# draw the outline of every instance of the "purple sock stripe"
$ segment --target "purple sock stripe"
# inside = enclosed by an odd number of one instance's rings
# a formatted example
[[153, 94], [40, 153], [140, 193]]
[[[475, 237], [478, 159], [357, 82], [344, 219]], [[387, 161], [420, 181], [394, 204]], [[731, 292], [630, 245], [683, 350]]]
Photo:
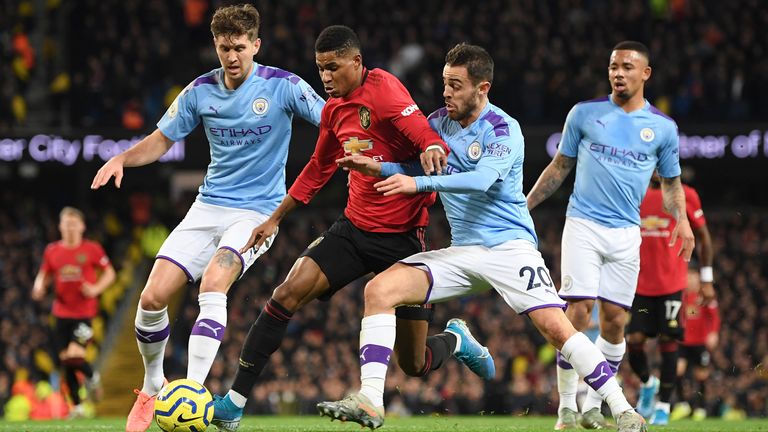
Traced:
[[561, 351], [557, 351], [556, 356], [556, 361], [557, 365], [563, 369], [569, 370], [574, 368], [573, 367], [570, 363], [566, 361], [560, 352]]
[[208, 337], [220, 341], [222, 340], [226, 326], [219, 323], [214, 320], [204, 318], [196, 321], [191, 332], [191, 335], [195, 335]]
[[144, 343], [154, 343], [162, 341], [168, 338], [170, 333], [170, 325], [168, 325], [162, 330], [154, 332], [150, 331], [145, 331], [135, 327], [135, 334], [138, 341]]
[[163, 259], [169, 261], [174, 264], [181, 268], [184, 273], [186, 274], [188, 281], [194, 283], [195, 281], [188, 269], [183, 265], [177, 261], [170, 257], [163, 255], [158, 255], [157, 254], [156, 259]]
[[610, 378], [614, 376], [610, 364], [606, 361], [601, 361], [595, 368], [592, 373], [586, 376], [584, 380], [587, 384], [595, 390], [597, 390], [605, 384]]
[[360, 348], [360, 365], [362, 366], [368, 363], [374, 362], [388, 365], [392, 353], [392, 349], [382, 346], [372, 344], [368, 344]]
[[223, 246], [219, 249], [224, 249], [228, 250], [232, 252], [240, 259], [241, 265], [241, 269], [239, 274], [238, 279], [242, 276], [245, 270], [245, 261], [242, 255], [238, 251], [231, 247], [227, 246]]
[[621, 360], [617, 361], [611, 360], [607, 360], [607, 361], [609, 364], [613, 373], [616, 374], [620, 365], [622, 361]]

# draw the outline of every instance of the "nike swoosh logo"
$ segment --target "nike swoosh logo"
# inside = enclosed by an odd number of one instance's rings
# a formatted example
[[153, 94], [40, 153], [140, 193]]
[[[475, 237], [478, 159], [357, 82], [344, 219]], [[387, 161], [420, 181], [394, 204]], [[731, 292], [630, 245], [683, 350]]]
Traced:
[[180, 423], [192, 422], [191, 421], [197, 420], [203, 417], [202, 415], [200, 416], [195, 417], [187, 418], [184, 417], [184, 413], [182, 413], [177, 417], [177, 421]]

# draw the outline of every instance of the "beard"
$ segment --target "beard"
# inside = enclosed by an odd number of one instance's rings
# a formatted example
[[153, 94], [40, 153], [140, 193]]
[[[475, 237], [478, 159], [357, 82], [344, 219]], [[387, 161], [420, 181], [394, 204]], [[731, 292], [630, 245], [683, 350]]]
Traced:
[[460, 110], [458, 109], [458, 105], [456, 110], [450, 118], [455, 121], [459, 121], [460, 122], [470, 117], [474, 110], [477, 108], [478, 104], [476, 100], [468, 100], [465, 106]]

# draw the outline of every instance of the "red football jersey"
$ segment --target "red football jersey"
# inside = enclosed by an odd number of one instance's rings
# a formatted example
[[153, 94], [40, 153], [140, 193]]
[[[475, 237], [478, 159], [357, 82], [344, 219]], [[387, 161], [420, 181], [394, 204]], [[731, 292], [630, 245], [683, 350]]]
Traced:
[[[363, 69], [364, 79], [362, 85], [344, 98], [330, 98], [322, 111], [319, 136], [313, 156], [289, 190], [289, 194], [295, 199], [306, 204], [331, 177], [338, 167], [334, 161], [346, 154], [360, 153], [381, 162], [403, 162], [418, 159], [420, 153], [430, 145], [439, 144], [448, 153], [448, 147], [432, 128], [405, 88], [396, 77], [380, 69]], [[356, 171], [351, 171], [349, 175], [349, 195], [344, 214], [356, 227], [368, 232], [405, 232], [428, 223], [428, 207], [435, 202], [435, 193], [421, 193], [413, 195], [401, 194], [385, 197], [372, 186], [383, 179], [366, 176]]]
[[[680, 245], [678, 239], [678, 244], [673, 247], [668, 246], [670, 236], [676, 224], [675, 219], [664, 211], [661, 189], [649, 188], [640, 208], [642, 243], [640, 249], [640, 270], [638, 279], [637, 294], [648, 296], [659, 296], [666, 295], [683, 290], [687, 284], [687, 264], [682, 258], [677, 256]], [[683, 185], [686, 202], [686, 214], [693, 230], [706, 224], [699, 197], [695, 190], [687, 185]]]
[[684, 329], [684, 337], [682, 343], [687, 346], [698, 345], [704, 345], [708, 334], [719, 332], [721, 323], [717, 301], [713, 301], [706, 306], [701, 305], [702, 299], [700, 293], [684, 291], [682, 298], [683, 303], [682, 307], [683, 309], [681, 316]]
[[60, 241], [49, 244], [45, 250], [41, 266], [41, 270], [49, 274], [53, 274], [55, 279], [55, 298], [52, 312], [55, 317], [75, 319], [91, 318], [97, 314], [98, 308], [98, 299], [85, 297], [81, 290], [83, 282], [94, 283], [98, 280], [97, 269], [104, 269], [108, 267], [110, 262], [102, 247], [98, 243], [84, 239], [79, 246], [72, 248], [66, 246]]

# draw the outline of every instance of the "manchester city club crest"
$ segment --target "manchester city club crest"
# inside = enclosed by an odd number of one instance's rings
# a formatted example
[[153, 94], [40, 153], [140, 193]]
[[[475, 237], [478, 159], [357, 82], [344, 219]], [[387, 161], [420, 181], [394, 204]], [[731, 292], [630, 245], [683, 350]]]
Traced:
[[567, 275], [563, 278], [563, 283], [562, 290], [564, 291], [568, 291], [573, 285], [573, 280], [571, 276]]
[[479, 142], [476, 141], [471, 143], [467, 150], [467, 155], [471, 160], [475, 161], [480, 159], [482, 152], [482, 148]]
[[654, 139], [655, 135], [654, 131], [650, 128], [643, 128], [640, 132], [640, 136], [643, 141], [646, 142], [650, 142]]
[[269, 104], [268, 100], [262, 97], [259, 97], [253, 101], [252, 105], [252, 109], [255, 114], [260, 116], [266, 114], [269, 108]]
[[359, 111], [360, 124], [363, 129], [367, 129], [370, 127], [371, 121], [371, 114], [370, 110], [366, 107], [364, 106], [360, 106]]
[[177, 96], [172, 103], [168, 109], [167, 112], [168, 117], [172, 119], [176, 117], [178, 113], [179, 97]]

